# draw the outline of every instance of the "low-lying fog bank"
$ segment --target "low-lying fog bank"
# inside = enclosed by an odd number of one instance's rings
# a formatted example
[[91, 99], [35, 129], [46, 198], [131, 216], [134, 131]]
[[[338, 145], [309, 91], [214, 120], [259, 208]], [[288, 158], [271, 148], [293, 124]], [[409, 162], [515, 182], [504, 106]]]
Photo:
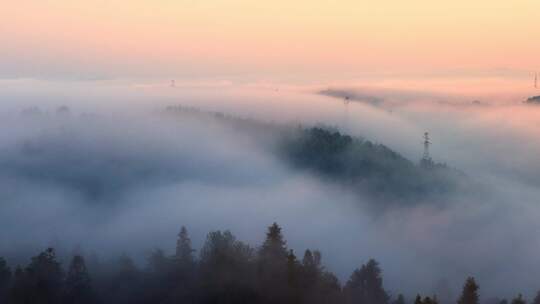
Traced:
[[[226, 229], [255, 246], [263, 238], [265, 226], [275, 221], [282, 225], [289, 244], [294, 249], [316, 248], [321, 250], [327, 267], [345, 279], [353, 268], [373, 257], [380, 261], [384, 272], [385, 284], [392, 293], [434, 292], [456, 296], [465, 276], [474, 275], [481, 284], [483, 294], [509, 297], [519, 292], [530, 296], [539, 288], [532, 274], [540, 272], [539, 242], [533, 236], [540, 230], [538, 198], [540, 140], [536, 135], [540, 129], [540, 109], [525, 105], [464, 106], [410, 101], [387, 108], [351, 102], [346, 113], [341, 100], [312, 94], [310, 90], [264, 86], [238, 88], [227, 83], [205, 87], [174, 87], [113, 82], [63, 83], [18, 80], [2, 82], [0, 155], [0, 256], [7, 256], [9, 263], [25, 262], [29, 255], [52, 244], [67, 255], [79, 245], [83, 251], [109, 256], [126, 252], [141, 258], [147, 250], [157, 247], [170, 251], [181, 224], [189, 228], [196, 248], [200, 247], [208, 230]], [[272, 122], [312, 125], [319, 122], [336, 126], [351, 134], [384, 144], [415, 162], [422, 156], [422, 132], [429, 131], [432, 137], [431, 155], [436, 161], [445, 162], [492, 189], [492, 193], [471, 195], [451, 194], [445, 204], [395, 206], [376, 216], [364, 208], [370, 201], [337, 183], [332, 183], [303, 171], [293, 169], [267, 150], [272, 140], [265, 144], [227, 126], [207, 120], [166, 117], [158, 112], [173, 103]], [[20, 113], [32, 106], [40, 107], [42, 114]], [[59, 105], [68, 105], [71, 113], [55, 113]]]

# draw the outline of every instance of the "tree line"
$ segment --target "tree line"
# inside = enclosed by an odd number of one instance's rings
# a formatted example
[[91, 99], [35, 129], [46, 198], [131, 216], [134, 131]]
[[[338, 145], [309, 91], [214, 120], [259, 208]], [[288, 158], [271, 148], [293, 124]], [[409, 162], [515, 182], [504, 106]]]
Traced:
[[[88, 263], [83, 255], [75, 254], [71, 259], [66, 270], [60, 263], [54, 249], [49, 248], [30, 259], [29, 265], [10, 268], [5, 259], [0, 257], [0, 303], [17, 304], [80, 304], [197, 303], [230, 303], [301, 304], [305, 303], [328, 304], [408, 304], [402, 294], [393, 297], [384, 289], [381, 269], [377, 261], [372, 259], [354, 270], [346, 283], [342, 286], [336, 276], [323, 267], [321, 252], [307, 249], [301, 258], [288, 248], [279, 225], [275, 223], [267, 229], [265, 240], [259, 248], [253, 248], [238, 239], [229, 231], [214, 231], [209, 233], [197, 257], [186, 228], [182, 227], [178, 236], [175, 253], [168, 256], [163, 250], [154, 250], [148, 257], [145, 267], [140, 269], [129, 256], [125, 255], [106, 263], [93, 261]], [[466, 279], [462, 293], [456, 304], [479, 304], [478, 287], [473, 277]], [[418, 295], [413, 304], [440, 304], [436, 296], [423, 296]], [[510, 304], [527, 304], [520, 294]], [[540, 304], [540, 294], [531, 303]], [[498, 304], [509, 304], [504, 300]]]

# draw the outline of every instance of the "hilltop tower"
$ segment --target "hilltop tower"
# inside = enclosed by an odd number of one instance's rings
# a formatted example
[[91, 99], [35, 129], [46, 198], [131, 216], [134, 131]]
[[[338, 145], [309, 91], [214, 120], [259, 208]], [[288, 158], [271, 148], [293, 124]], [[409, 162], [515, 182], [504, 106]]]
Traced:
[[428, 160], [426, 159], [431, 159], [430, 156], [429, 151], [429, 147], [431, 144], [429, 137], [429, 133], [427, 132], [425, 132], [424, 135], [424, 148], [423, 159]]
[[428, 168], [433, 166], [433, 162], [431, 156], [430, 157], [429, 147], [431, 143], [428, 132], [424, 132], [424, 140], [423, 144], [424, 146], [424, 150], [422, 158], [420, 162], [420, 165], [425, 168]]

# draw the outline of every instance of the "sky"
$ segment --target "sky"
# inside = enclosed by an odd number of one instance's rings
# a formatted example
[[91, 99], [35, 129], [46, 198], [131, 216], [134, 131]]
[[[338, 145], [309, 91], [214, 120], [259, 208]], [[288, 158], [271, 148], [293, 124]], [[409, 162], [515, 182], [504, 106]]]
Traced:
[[273, 1], [218, 0], [210, 1], [179, 0], [85, 1], [51, 0], [39, 1], [23, 0], [3, 3], [0, 24], [0, 78], [64, 78], [71, 79], [168, 77], [231, 78], [245, 80], [276, 79], [298, 81], [360, 77], [414, 76], [463, 77], [484, 76], [529, 77], [540, 65], [540, 41], [533, 39], [539, 32], [540, 2], [532, 0], [502, 1], [498, 0], [410, 1], [321, 0]]

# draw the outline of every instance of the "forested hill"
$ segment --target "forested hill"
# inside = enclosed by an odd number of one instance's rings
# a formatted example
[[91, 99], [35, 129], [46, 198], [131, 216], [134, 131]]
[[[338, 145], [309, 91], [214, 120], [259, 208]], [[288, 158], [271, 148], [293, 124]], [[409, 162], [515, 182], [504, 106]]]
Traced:
[[239, 118], [218, 113], [201, 112], [195, 109], [182, 107], [169, 107], [166, 112], [178, 115], [193, 115], [206, 119], [214, 119], [231, 127], [236, 131], [249, 135], [264, 144], [278, 142], [278, 146], [268, 146], [281, 159], [293, 168], [308, 171], [330, 181], [340, 183], [360, 193], [384, 200], [385, 203], [411, 203], [425, 201], [464, 190], [466, 176], [462, 173], [445, 165], [428, 160], [422, 163], [409, 160], [386, 146], [371, 141], [349, 136], [331, 128], [316, 126], [298, 126], [277, 124]]
[[424, 200], [431, 196], [444, 195], [457, 191], [460, 186], [460, 179], [466, 177], [461, 173], [443, 164], [439, 164], [429, 160], [416, 164], [384, 145], [342, 134], [338, 132], [318, 127], [301, 129], [296, 135], [285, 137], [281, 148], [283, 158], [296, 168], [306, 169], [325, 177], [330, 178], [356, 188], [359, 191], [392, 201]]

